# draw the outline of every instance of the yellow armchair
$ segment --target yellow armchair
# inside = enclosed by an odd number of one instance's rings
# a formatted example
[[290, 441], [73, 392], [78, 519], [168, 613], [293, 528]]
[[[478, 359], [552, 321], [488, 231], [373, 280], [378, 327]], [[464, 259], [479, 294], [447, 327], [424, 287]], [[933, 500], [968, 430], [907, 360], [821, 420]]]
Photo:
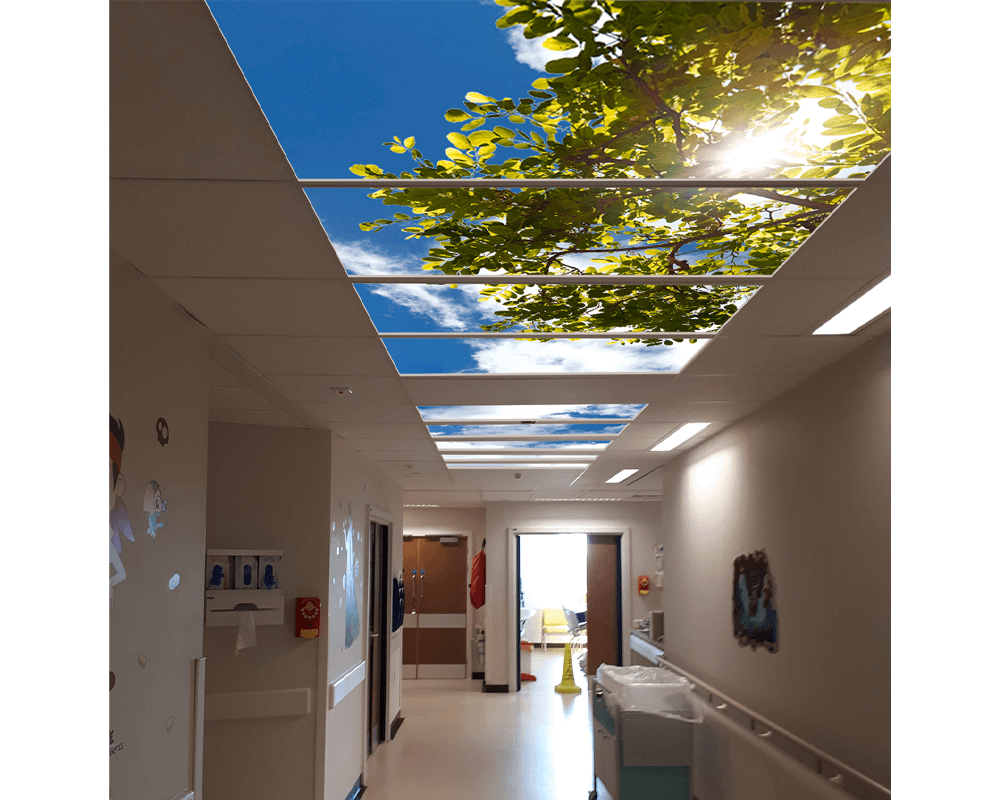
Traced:
[[565, 615], [562, 609], [548, 608], [543, 610], [541, 640], [541, 645], [543, 649], [546, 647], [546, 634], [569, 634], [569, 627]]

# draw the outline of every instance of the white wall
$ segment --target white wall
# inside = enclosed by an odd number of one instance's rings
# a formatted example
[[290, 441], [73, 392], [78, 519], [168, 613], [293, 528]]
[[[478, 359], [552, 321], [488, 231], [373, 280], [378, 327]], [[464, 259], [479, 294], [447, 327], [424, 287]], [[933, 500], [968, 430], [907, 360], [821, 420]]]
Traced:
[[[109, 770], [112, 800], [163, 800], [193, 787], [194, 661], [202, 656], [203, 583], [205, 528], [205, 483], [208, 424], [208, 339], [203, 328], [190, 319], [180, 307], [112, 251], [110, 277], [110, 412], [124, 426], [125, 440], [121, 466], [124, 483], [123, 501], [134, 541], [119, 533], [125, 579], [114, 587], [114, 601], [110, 613], [110, 671], [116, 678], [109, 699], [109, 727], [113, 732]], [[143, 509], [145, 491], [152, 480], [158, 482], [167, 510], [156, 519], [155, 537], [148, 534], [148, 516]], [[161, 416], [168, 422], [166, 445], [161, 445], [156, 423]], [[180, 583], [170, 589], [174, 574]]]
[[[332, 441], [331, 460], [329, 579], [329, 654], [326, 672], [329, 685], [367, 659], [369, 549], [370, 545], [369, 512], [375, 509], [381, 518], [389, 519], [392, 539], [390, 573], [396, 571], [402, 562], [402, 491], [378, 472], [344, 441], [334, 436]], [[343, 800], [364, 770], [368, 697], [366, 680], [325, 714], [326, 800]], [[357, 562], [354, 588], [360, 623], [360, 636], [348, 637], [349, 580], [345, 591], [345, 575], [348, 569], [345, 531], [350, 523], [356, 533], [354, 555]], [[387, 721], [389, 725], [399, 709], [399, 691], [401, 652], [390, 648]]]
[[326, 705], [325, 654], [330, 626], [323, 626], [318, 640], [294, 637], [295, 597], [319, 596], [325, 610], [330, 605], [327, 589], [328, 573], [331, 435], [329, 431], [211, 423], [209, 439], [208, 502], [208, 548], [258, 548], [283, 550], [280, 578], [285, 601], [284, 623], [279, 626], [257, 626], [257, 646], [235, 652], [236, 627], [206, 627], [207, 693], [263, 691], [308, 688], [313, 693], [310, 714], [303, 716], [205, 722], [204, 800], [249, 800], [280, 797], [290, 800], [314, 800], [317, 783], [318, 713], [321, 719]]
[[653, 544], [660, 541], [661, 512], [658, 504], [649, 502], [522, 502], [499, 502], [486, 504], [487, 556], [487, 584], [490, 588], [486, 606], [487, 632], [486, 661], [486, 684], [508, 685], [512, 692], [516, 684], [516, 658], [512, 643], [514, 636], [513, 601], [508, 595], [511, 554], [508, 529], [513, 528], [529, 531], [534, 527], [571, 532], [582, 530], [590, 532], [606, 531], [610, 533], [630, 529], [629, 560], [632, 566], [624, 588], [622, 616], [623, 626], [627, 628], [633, 618], [641, 617], [655, 601], [653, 595], [642, 598], [638, 597], [636, 581], [639, 574], [652, 574]]
[[[205, 768], [205, 800], [269, 798], [343, 800], [363, 772], [367, 723], [367, 682], [362, 682], [330, 709], [331, 685], [367, 659], [369, 512], [392, 521], [393, 549], [401, 551], [401, 535], [395, 529], [402, 514], [400, 489], [383, 478], [343, 441], [324, 431], [246, 425], [212, 424], [210, 440], [209, 499], [209, 547], [283, 549], [281, 582], [286, 601], [285, 624], [279, 627], [258, 626], [258, 645], [235, 654], [235, 628], [209, 628], [205, 632], [209, 693], [309, 688], [313, 691], [311, 712], [305, 716], [210, 722], [206, 725]], [[295, 597], [319, 596], [324, 612], [320, 637], [309, 640], [294, 637]], [[389, 689], [391, 721], [393, 696], [398, 710], [399, 671], [390, 660]]]
[[[728, 695], [888, 786], [890, 774], [890, 337], [886, 334], [668, 464], [663, 486], [663, 520], [666, 546], [665, 631], [665, 657]], [[774, 654], [738, 646], [732, 632], [731, 603], [734, 558], [764, 548], [776, 583], [779, 651]]]

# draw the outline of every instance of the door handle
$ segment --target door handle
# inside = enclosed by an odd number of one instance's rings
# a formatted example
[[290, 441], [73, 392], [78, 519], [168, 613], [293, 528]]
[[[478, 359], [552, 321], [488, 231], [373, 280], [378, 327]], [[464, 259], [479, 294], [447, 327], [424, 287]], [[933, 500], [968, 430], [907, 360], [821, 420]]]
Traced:
[[423, 598], [423, 589], [424, 585], [423, 581], [425, 570], [421, 568], [420, 573], [420, 597]]
[[[416, 577], [417, 570], [413, 568], [411, 572], [412, 582], [412, 592], [414, 600], [418, 599], [417, 598]], [[410, 613], [416, 613], [416, 609], [412, 609]]]

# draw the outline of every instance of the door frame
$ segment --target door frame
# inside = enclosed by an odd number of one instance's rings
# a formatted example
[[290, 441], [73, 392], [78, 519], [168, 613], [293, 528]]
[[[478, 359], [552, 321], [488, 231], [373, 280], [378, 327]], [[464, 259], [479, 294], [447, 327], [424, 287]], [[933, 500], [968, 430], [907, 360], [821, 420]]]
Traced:
[[[362, 748], [361, 780], [363, 785], [368, 785], [368, 763], [370, 759], [368, 752], [371, 724], [370, 720], [368, 647], [370, 647], [370, 637], [367, 622], [370, 612], [369, 607], [370, 591], [366, 591], [364, 600], [365, 610], [365, 676], [363, 683], [364, 701], [363, 723], [361, 732]], [[394, 526], [392, 515], [386, 511], [367, 506], [365, 534], [370, 538], [372, 523], [388, 526], [387, 547], [384, 560], [386, 585], [391, 586], [391, 577], [393, 573], [393, 548]], [[383, 622], [382, 690], [385, 696], [385, 708], [387, 718], [389, 711], [389, 690], [391, 649], [388, 644], [391, 633], [391, 621], [392, 604], [386, 596], [383, 603], [386, 607]], [[365, 555], [366, 577], [370, 576], [371, 567], [367, 562], [372, 542], [366, 540]], [[388, 741], [388, 730], [384, 729], [379, 732], [386, 737], [383, 742]]]
[[[631, 619], [631, 594], [628, 588], [631, 571], [630, 549], [631, 537], [631, 527], [612, 528], [600, 526], [533, 525], [529, 527], [508, 527], [507, 532], [508, 571], [507, 592], [509, 610], [506, 628], [501, 638], [496, 636], [493, 640], [519, 641], [519, 624], [520, 604], [517, 587], [519, 568], [518, 553], [519, 549], [517, 537], [524, 535], [572, 533], [615, 536], [620, 537], [620, 569], [621, 649], [623, 666], [630, 666], [631, 654], [629, 643], [630, 629], [624, 622]], [[508, 651], [507, 667], [508, 687], [519, 687], [520, 674], [518, 670], [520, 645]]]

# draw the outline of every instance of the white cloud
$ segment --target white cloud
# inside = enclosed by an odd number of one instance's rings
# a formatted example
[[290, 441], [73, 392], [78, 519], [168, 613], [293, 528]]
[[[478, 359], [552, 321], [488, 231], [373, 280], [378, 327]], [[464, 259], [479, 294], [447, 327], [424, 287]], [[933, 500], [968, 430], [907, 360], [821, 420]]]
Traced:
[[[367, 284], [373, 293], [389, 300], [412, 314], [429, 318], [443, 329], [460, 331], [475, 330], [482, 321], [492, 322], [496, 305], [479, 303], [479, 287], [475, 285], [460, 285], [456, 291], [443, 286], [412, 284]], [[393, 256], [359, 242], [331, 242], [346, 270], [352, 275], [418, 275], [423, 273], [421, 260], [411, 255]]]
[[568, 58], [573, 57], [579, 53], [580, 48], [558, 52], [543, 47], [542, 42], [548, 37], [544, 36], [531, 39], [526, 38], [523, 33], [524, 26], [518, 25], [507, 30], [507, 41], [514, 50], [516, 61], [526, 65], [532, 69], [544, 73], [546, 63], [557, 58]]
[[597, 340], [556, 340], [544, 342], [505, 340], [477, 340], [470, 343], [478, 371], [489, 373], [601, 373], [668, 372], [679, 371], [705, 343], [703, 339], [694, 344], [684, 342], [667, 346], [623, 345]]

